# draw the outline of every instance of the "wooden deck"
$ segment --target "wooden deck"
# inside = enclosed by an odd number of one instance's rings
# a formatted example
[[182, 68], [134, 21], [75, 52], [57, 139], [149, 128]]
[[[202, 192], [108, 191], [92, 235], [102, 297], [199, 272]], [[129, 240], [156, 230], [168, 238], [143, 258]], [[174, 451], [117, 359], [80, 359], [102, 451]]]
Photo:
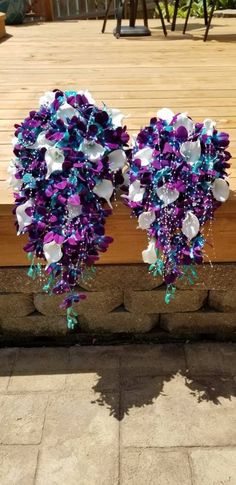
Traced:
[[[38, 98], [43, 91], [55, 88], [90, 89], [97, 101], [122, 109], [129, 117], [127, 121], [130, 131], [136, 133], [160, 107], [169, 107], [175, 111], [187, 111], [196, 121], [209, 117], [217, 120], [218, 128], [230, 132], [233, 158], [231, 174], [231, 198], [217, 213], [217, 219], [214, 226], [214, 236], [215, 250], [208, 252], [210, 259], [217, 261], [236, 261], [236, 42], [236, 19], [214, 19], [208, 43], [202, 42], [203, 28], [202, 20], [191, 21], [189, 32], [184, 38], [180, 31], [169, 33], [167, 40], [163, 38], [158, 19], [151, 21], [152, 37], [116, 40], [111, 33], [115, 23], [109, 20], [106, 34], [101, 35], [101, 21], [75, 21], [60, 23], [48, 23], [6, 28], [10, 37], [0, 44], [0, 236], [0, 265], [26, 265], [27, 260], [22, 250], [24, 237], [17, 238], [13, 225], [12, 211], [12, 195], [6, 184], [6, 169], [11, 157], [11, 141], [14, 129], [13, 124], [23, 119], [30, 109], [37, 107]], [[137, 222], [129, 218], [129, 211], [119, 203], [107, 225], [107, 233], [115, 236], [115, 241], [102, 259], [102, 263], [116, 263], [141, 262], [140, 253], [146, 243], [146, 238], [143, 232], [136, 230]]]

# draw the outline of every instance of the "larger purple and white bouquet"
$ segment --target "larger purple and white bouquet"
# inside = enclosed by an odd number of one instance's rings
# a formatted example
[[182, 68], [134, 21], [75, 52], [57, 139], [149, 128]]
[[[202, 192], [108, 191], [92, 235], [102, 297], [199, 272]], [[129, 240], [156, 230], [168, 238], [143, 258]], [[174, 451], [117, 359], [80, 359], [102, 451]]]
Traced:
[[[18, 235], [28, 233], [28, 242], [24, 248], [32, 262], [28, 274], [34, 278], [43, 274], [40, 260], [46, 260], [44, 291], [56, 294], [69, 293], [61, 305], [67, 310], [68, 324], [71, 329], [75, 326], [77, 314], [71, 305], [86, 296], [73, 291], [80, 280], [87, 277], [88, 271], [99, 258], [99, 253], [106, 251], [113, 239], [105, 234], [105, 220], [111, 213], [111, 199], [117, 185], [123, 182], [121, 171], [126, 162], [126, 149], [129, 138], [126, 128], [121, 126], [123, 116], [119, 111], [96, 106], [89, 92], [64, 91], [56, 90], [45, 94], [40, 99], [40, 108], [36, 111], [31, 111], [26, 119], [19, 125], [15, 125], [14, 152], [15, 157], [9, 166], [10, 182], [14, 192]], [[110, 209], [104, 208], [104, 200], [108, 203]]]
[[203, 227], [206, 222], [213, 219], [215, 210], [229, 197], [229, 186], [227, 180], [227, 170], [231, 156], [227, 149], [229, 142], [229, 135], [216, 130], [213, 120], [207, 119], [202, 123], [195, 123], [186, 113], [174, 114], [170, 109], [162, 109], [157, 113], [157, 117], [151, 119], [150, 124], [139, 132], [134, 143], [130, 164], [129, 176], [130, 182], [128, 195], [124, 196], [133, 213], [138, 219], [138, 227], [147, 231], [149, 241], [148, 246], [142, 253], [143, 261], [149, 264], [150, 271], [155, 275], [160, 274], [167, 286], [166, 299], [167, 304], [174, 295], [176, 287], [175, 283], [177, 279], [186, 276], [191, 284], [197, 276], [195, 265], [203, 262], [206, 239], [204, 235]]

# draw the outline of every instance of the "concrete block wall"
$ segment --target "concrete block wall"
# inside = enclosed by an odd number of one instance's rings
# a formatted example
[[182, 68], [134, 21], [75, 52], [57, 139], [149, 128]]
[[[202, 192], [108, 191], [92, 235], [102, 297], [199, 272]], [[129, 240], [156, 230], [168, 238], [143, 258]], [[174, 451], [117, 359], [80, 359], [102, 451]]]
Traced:
[[[216, 264], [212, 268], [207, 264], [198, 268], [198, 280], [192, 288], [185, 282], [179, 282], [175, 299], [167, 306], [164, 301], [165, 288], [160, 278], [153, 278], [148, 272], [146, 265], [106, 265], [97, 267], [95, 279], [86, 283], [82, 283], [78, 289], [87, 293], [87, 299], [78, 304], [76, 309], [79, 314], [79, 327], [73, 332], [80, 334], [110, 334], [114, 333], [145, 334], [149, 333], [186, 338], [206, 336], [220, 337], [232, 339], [236, 334], [236, 263]], [[32, 281], [27, 275], [27, 268], [5, 268], [1, 267], [0, 272], [0, 335], [2, 339], [10, 337], [52, 337], [65, 336], [69, 334], [66, 324], [65, 312], [59, 308], [61, 297], [55, 296], [51, 297], [41, 292], [43, 283], [39, 281]]]

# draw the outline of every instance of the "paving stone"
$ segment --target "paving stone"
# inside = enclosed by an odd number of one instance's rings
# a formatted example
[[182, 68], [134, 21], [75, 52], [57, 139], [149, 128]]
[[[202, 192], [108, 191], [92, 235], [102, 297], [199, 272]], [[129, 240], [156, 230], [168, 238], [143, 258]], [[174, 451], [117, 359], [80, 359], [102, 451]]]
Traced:
[[185, 357], [183, 347], [182, 345], [174, 344], [160, 344], [156, 345], [134, 345], [124, 346], [121, 353], [121, 370], [123, 375], [127, 378], [130, 376], [149, 375], [164, 375], [175, 374], [178, 372], [185, 372], [186, 368]]
[[151, 291], [125, 291], [124, 304], [126, 309], [131, 312], [138, 313], [168, 313], [179, 312], [196, 311], [202, 307], [207, 297], [207, 291], [201, 290], [182, 290], [177, 291], [174, 299], [167, 305], [165, 302], [165, 297], [166, 289], [159, 289]]
[[[47, 410], [42, 449], [39, 461], [36, 484], [41, 485], [48, 483], [68, 483], [72, 485], [91, 485], [99, 483], [106, 485], [118, 484], [118, 422], [106, 407], [91, 402], [94, 398], [94, 393], [88, 391], [56, 396], [51, 396]], [[113, 393], [111, 397], [118, 404], [118, 396]]]
[[38, 374], [39, 375], [23, 375], [11, 376], [8, 387], [8, 393], [12, 392], [25, 393], [23, 392], [56, 391], [63, 390], [65, 387], [66, 375], [61, 374], [42, 375]]
[[0, 398], [0, 444], [39, 444], [41, 440], [45, 411], [47, 403], [47, 395], [29, 394], [21, 395], [23, 394], [17, 394], [13, 395], [5, 395]]
[[17, 349], [13, 348], [9, 349], [3, 348], [5, 349], [0, 349], [0, 392], [4, 392], [7, 388], [9, 381], [14, 362], [16, 357]]
[[17, 357], [14, 368], [14, 375], [35, 374], [46, 374], [51, 372], [58, 373], [64, 372], [68, 369], [69, 363], [69, 352], [68, 348], [60, 347], [35, 347], [33, 348], [19, 348]]
[[202, 343], [186, 344], [185, 349], [188, 368], [192, 375], [217, 375], [221, 376], [228, 375], [236, 375], [236, 344], [230, 343], [221, 343], [213, 342], [211, 343]]
[[236, 448], [231, 449], [221, 448], [223, 449], [195, 450], [190, 450], [190, 457], [191, 460], [194, 485], [236, 485]]
[[87, 332], [92, 331], [98, 332], [121, 333], [142, 333], [149, 332], [153, 328], [154, 328], [159, 321], [159, 315], [152, 315], [136, 313], [131, 313], [127, 311], [116, 311], [116, 310], [109, 313], [87, 312], [86, 315], [80, 315], [79, 320], [81, 329]]
[[174, 378], [162, 377], [151, 378], [147, 377], [139, 378], [139, 384], [137, 389], [122, 389], [121, 408], [121, 416], [124, 416], [121, 426], [122, 445], [134, 447], [214, 446], [221, 446], [236, 445], [235, 408], [235, 388], [230, 380], [211, 377], [191, 380], [187, 380], [185, 376], [175, 376]]
[[[111, 311], [118, 306], [122, 305], [123, 301], [123, 292], [120, 290], [105, 291], [91, 292], [87, 294], [87, 298], [74, 305], [74, 309], [78, 311], [79, 314], [83, 314], [87, 312], [101, 312], [105, 314]], [[36, 294], [34, 297], [34, 303], [37, 310], [41, 313], [45, 315], [65, 315], [65, 311], [59, 307], [65, 296], [56, 296], [52, 297], [48, 295]]]
[[65, 336], [68, 332], [66, 318], [57, 316], [47, 316], [35, 314], [30, 316], [22, 317], [8, 317], [0, 318], [0, 328], [3, 335], [8, 337], [11, 336], [18, 338], [22, 336], [26, 337], [47, 336]]
[[110, 288], [118, 289], [127, 289], [131, 288], [135, 290], [147, 290], [155, 288], [163, 284], [163, 281], [161, 277], [154, 278], [151, 274], [149, 274], [147, 265], [141, 264], [134, 264], [130, 265], [98, 265], [96, 268], [96, 273], [94, 278], [85, 282], [80, 282], [80, 286], [90, 291], [95, 291], [110, 290]]
[[106, 370], [104, 369], [115, 370], [119, 370], [119, 357], [122, 346], [101, 346], [97, 347], [89, 346], [81, 346], [77, 345], [69, 348], [70, 371], [76, 371], [78, 372], [83, 371]]
[[[35, 311], [33, 300], [33, 295], [26, 295], [17, 293], [15, 294], [0, 294], [0, 317], [4, 319], [6, 317], [19, 317], [26, 316]], [[18, 290], [19, 292], [19, 287]]]
[[1, 485], [34, 485], [34, 477], [37, 464], [38, 448], [35, 446], [17, 446], [12, 445], [10, 446], [0, 446], [0, 481]]
[[[236, 290], [232, 290], [228, 289], [227, 291], [219, 290], [215, 290], [211, 291], [210, 290], [208, 303], [210, 307], [211, 308], [217, 311], [224, 312], [236, 312], [236, 294]], [[235, 314], [235, 321], [236, 319], [236, 313]]]
[[110, 348], [106, 347], [81, 347], [77, 346], [70, 348], [70, 369], [66, 379], [66, 389], [75, 390], [96, 389], [96, 392], [101, 392], [105, 390], [119, 390], [119, 347]]
[[188, 456], [186, 452], [176, 451], [169, 452], [156, 449], [141, 449], [124, 448], [122, 453], [121, 468], [121, 485], [135, 485], [139, 484], [156, 485], [191, 485], [191, 473], [189, 465]]
[[234, 336], [236, 333], [236, 314], [211, 312], [208, 311], [204, 312], [198, 311], [200, 312], [172, 313], [174, 314], [166, 313], [161, 315], [159, 324], [161, 328], [173, 334], [187, 336], [191, 337], [195, 334], [210, 334], [222, 336]]

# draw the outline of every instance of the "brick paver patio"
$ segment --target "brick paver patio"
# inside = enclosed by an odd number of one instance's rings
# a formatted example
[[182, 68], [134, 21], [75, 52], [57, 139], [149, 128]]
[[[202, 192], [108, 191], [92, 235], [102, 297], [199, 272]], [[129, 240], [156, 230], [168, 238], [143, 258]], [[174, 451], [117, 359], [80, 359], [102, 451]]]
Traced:
[[110, 347], [36, 348], [0, 349], [0, 485], [50, 485], [54, 484], [81, 485], [127, 485], [236, 485], [236, 369], [235, 344], [198, 343], [190, 344], [141, 345]]

